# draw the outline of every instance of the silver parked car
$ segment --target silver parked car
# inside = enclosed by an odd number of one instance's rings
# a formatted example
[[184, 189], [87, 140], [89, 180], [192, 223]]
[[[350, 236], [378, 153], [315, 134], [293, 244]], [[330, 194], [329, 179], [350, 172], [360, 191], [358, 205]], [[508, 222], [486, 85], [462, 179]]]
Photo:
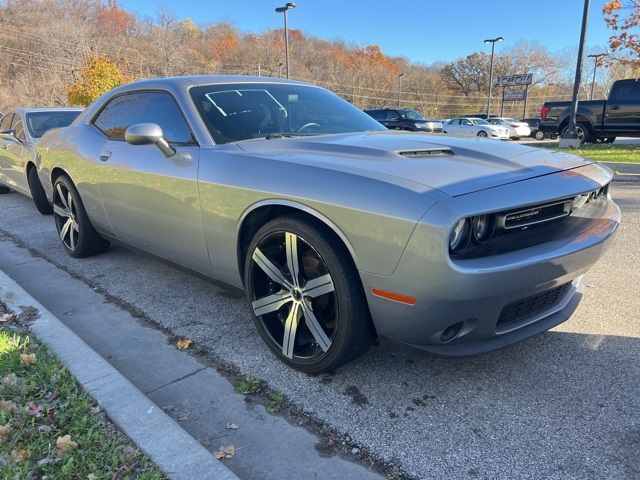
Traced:
[[443, 125], [443, 132], [452, 136], [490, 138], [493, 139], [508, 140], [510, 134], [508, 128], [491, 124], [485, 120], [471, 117], [459, 117], [450, 120]]
[[38, 210], [43, 214], [51, 214], [52, 210], [38, 178], [35, 162], [35, 145], [43, 134], [49, 129], [67, 126], [76, 118], [83, 109], [79, 108], [50, 107], [40, 108], [19, 108], [6, 114], [0, 122], [0, 194], [14, 190], [32, 198]]
[[228, 287], [246, 292], [258, 331], [270, 349], [288, 365], [305, 372], [326, 372], [358, 357], [377, 337], [397, 344], [446, 355], [478, 354], [517, 342], [566, 321], [583, 295], [582, 277], [609, 244], [619, 224], [620, 212], [608, 195], [612, 171], [582, 157], [511, 144], [390, 131], [352, 105], [321, 88], [293, 80], [238, 76], [204, 76], [145, 80], [114, 89], [96, 101], [69, 127], [47, 133], [39, 143], [40, 177], [54, 209], [54, 220], [63, 246], [74, 258], [102, 253], [113, 240], [170, 261]]

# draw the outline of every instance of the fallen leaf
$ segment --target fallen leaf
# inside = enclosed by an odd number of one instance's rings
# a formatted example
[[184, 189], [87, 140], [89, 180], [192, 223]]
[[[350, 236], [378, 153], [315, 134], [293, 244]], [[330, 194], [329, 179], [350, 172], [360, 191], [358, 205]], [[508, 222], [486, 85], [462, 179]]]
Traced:
[[62, 437], [58, 437], [56, 444], [61, 453], [66, 453], [68, 449], [74, 448], [78, 446], [77, 442], [71, 440], [71, 439], [70, 435], [66, 435]]
[[6, 313], [0, 318], [0, 322], [5, 322], [12, 321], [15, 317], [15, 315], [11, 313]]
[[13, 412], [14, 411], [16, 406], [15, 402], [11, 401], [0, 401], [0, 411], [5, 411], [9, 413]]
[[0, 438], [4, 437], [9, 435], [11, 431], [11, 424], [8, 422], [5, 426], [0, 425]]
[[30, 450], [13, 450], [11, 454], [11, 456], [13, 460], [17, 465], [21, 466], [29, 459], [30, 455]]
[[228, 430], [238, 429], [239, 427], [240, 426], [233, 423], [227, 423], [224, 428]]
[[235, 449], [234, 445], [230, 445], [226, 447], [220, 447], [219, 451], [214, 452], [214, 456], [219, 460], [231, 458], [235, 455]]
[[31, 365], [35, 363], [36, 363], [36, 357], [35, 353], [31, 353], [33, 354], [20, 354], [20, 357], [22, 361], [25, 365]]
[[31, 416], [36, 417], [40, 416], [40, 414], [44, 409], [43, 405], [31, 403], [33, 404], [30, 404], [27, 410], [27, 414]]
[[177, 345], [178, 349], [187, 349], [193, 343], [192, 340], [186, 339], [182, 339], [177, 342]]

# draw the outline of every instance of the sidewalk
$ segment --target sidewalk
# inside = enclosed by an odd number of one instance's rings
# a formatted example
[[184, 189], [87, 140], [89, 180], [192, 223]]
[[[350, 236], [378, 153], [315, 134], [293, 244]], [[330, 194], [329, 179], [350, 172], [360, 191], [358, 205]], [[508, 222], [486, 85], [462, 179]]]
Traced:
[[[216, 479], [226, 480], [349, 479], [383, 479], [380, 475], [336, 455], [328, 456], [319, 449], [321, 440], [301, 427], [291, 425], [278, 415], [271, 414], [247, 397], [235, 393], [231, 384], [213, 368], [203, 365], [190, 355], [177, 349], [162, 332], [145, 324], [62, 270], [8, 241], [0, 241], [0, 300], [16, 313], [29, 308], [35, 308], [39, 313], [32, 329], [52, 350], [95, 398], [115, 424], [146, 452], [168, 477], [181, 480]], [[227, 445], [235, 445], [236, 455], [222, 463], [209, 453]], [[238, 429], [225, 429], [226, 424], [236, 424]], [[167, 415], [165, 411], [171, 412], [180, 424]]]

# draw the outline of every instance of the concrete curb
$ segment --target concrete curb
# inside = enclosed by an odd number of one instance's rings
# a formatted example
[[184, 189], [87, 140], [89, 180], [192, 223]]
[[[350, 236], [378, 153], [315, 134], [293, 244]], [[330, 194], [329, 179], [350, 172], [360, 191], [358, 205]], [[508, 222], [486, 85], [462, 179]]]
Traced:
[[239, 480], [235, 475], [115, 369], [59, 320], [4, 273], [0, 270], [0, 299], [16, 314], [28, 309], [34, 309], [39, 313], [30, 330], [38, 337], [46, 342], [51, 351], [56, 354], [78, 381], [96, 400], [115, 424], [154, 461], [165, 475], [174, 480], [195, 480], [202, 479]]

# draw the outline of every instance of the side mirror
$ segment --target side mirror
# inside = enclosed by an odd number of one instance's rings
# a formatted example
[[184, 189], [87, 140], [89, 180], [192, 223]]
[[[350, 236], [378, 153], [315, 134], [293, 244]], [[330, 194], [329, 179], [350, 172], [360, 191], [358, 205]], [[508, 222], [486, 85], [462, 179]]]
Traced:
[[12, 129], [13, 130], [7, 130], [0, 132], [0, 138], [5, 140], [12, 141], [18, 144], [22, 144], [23, 143], [16, 135], [16, 131]]
[[172, 157], [176, 152], [163, 137], [163, 131], [159, 125], [152, 123], [143, 123], [130, 126], [125, 133], [125, 140], [132, 145], [148, 145], [153, 144], [157, 146], [167, 158]]

